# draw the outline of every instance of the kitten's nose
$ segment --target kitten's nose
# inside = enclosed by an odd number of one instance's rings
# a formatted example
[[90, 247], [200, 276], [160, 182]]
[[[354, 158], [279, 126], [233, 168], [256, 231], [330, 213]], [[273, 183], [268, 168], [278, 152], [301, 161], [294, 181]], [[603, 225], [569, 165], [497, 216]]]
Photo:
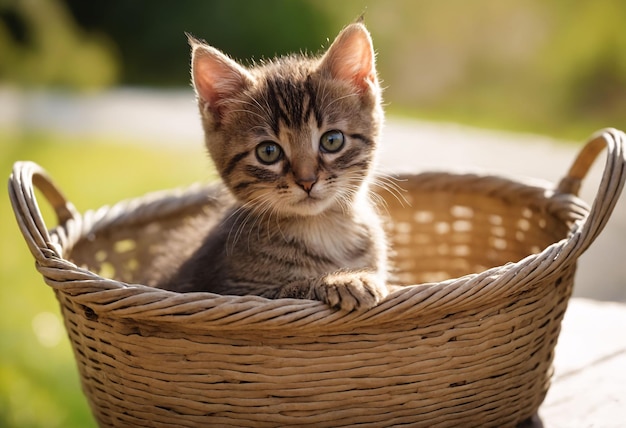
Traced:
[[298, 178], [296, 179], [296, 183], [308, 193], [310, 193], [314, 185], [317, 181], [317, 177], [311, 176], [310, 177]]

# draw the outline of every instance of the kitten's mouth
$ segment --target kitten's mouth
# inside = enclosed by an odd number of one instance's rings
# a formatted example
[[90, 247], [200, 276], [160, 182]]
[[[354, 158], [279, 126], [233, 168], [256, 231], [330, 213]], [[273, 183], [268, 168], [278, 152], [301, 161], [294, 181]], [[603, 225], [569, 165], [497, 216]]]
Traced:
[[326, 209], [328, 205], [326, 199], [314, 196], [308, 195], [304, 197], [295, 201], [291, 205], [292, 209], [297, 213], [303, 215], [315, 215], [320, 213]]
[[306, 206], [319, 204], [322, 200], [321, 198], [309, 195], [307, 195], [295, 203], [297, 204]]

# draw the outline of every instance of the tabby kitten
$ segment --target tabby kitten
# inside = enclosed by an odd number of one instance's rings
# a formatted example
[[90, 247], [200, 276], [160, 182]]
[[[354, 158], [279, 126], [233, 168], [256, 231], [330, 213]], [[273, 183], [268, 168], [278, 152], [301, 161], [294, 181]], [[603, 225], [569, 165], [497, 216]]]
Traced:
[[232, 194], [235, 202], [193, 255], [181, 266], [167, 287], [182, 291], [204, 291], [235, 295], [253, 294], [273, 298], [302, 298], [320, 300], [334, 307], [349, 310], [371, 308], [388, 295], [386, 239], [369, 190], [383, 114], [371, 37], [363, 24], [357, 23], [345, 27], [322, 57], [312, 58], [302, 55], [291, 55], [245, 69], [219, 51], [189, 36], [192, 53], [192, 74], [208, 150], [223, 181]]

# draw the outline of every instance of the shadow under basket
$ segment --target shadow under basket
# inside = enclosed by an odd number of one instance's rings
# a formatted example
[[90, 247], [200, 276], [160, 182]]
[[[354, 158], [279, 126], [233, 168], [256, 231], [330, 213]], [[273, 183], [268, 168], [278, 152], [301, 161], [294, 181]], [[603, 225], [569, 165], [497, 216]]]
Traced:
[[[220, 215], [224, 193], [218, 185], [200, 186], [180, 191], [164, 191], [79, 215], [40, 167], [30, 162], [16, 162], [8, 190], [19, 225], [42, 276], [58, 297], [81, 377], [82, 385], [97, 422], [102, 426], [339, 426], [361, 424], [369, 426], [514, 426], [535, 414], [549, 387], [554, 349], [573, 284], [576, 262], [604, 227], [619, 196], [625, 179], [625, 134], [609, 128], [593, 136], [558, 186], [477, 174], [428, 173], [401, 176], [406, 204], [385, 193], [396, 275], [403, 287], [370, 311], [342, 312], [315, 301], [288, 299], [271, 300], [255, 296], [223, 296], [207, 293], [179, 293], [151, 288], [155, 263], [168, 252], [168, 237], [175, 236], [177, 229], [201, 217]], [[594, 160], [606, 146], [607, 161], [599, 188], [591, 209], [575, 195]], [[35, 187], [55, 209], [59, 225], [48, 232], [34, 196]]]

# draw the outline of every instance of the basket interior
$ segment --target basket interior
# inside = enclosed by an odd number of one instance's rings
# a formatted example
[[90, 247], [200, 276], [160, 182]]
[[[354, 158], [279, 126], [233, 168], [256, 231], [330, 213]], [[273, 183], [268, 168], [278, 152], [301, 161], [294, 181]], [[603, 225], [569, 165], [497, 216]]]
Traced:
[[[566, 209], [555, 200], [545, 197], [545, 189], [532, 189], [522, 192], [483, 192], [463, 187], [463, 177], [444, 175], [452, 183], [448, 186], [438, 186], [436, 191], [421, 185], [420, 175], [401, 183], [406, 192], [403, 200], [385, 192], [380, 192], [386, 203], [382, 210], [389, 216], [388, 228], [396, 283], [406, 285], [440, 281], [482, 271], [511, 262], [516, 262], [531, 254], [540, 252], [549, 245], [567, 237], [572, 222], [581, 216]], [[162, 216], [155, 215], [142, 221], [129, 224], [118, 222], [97, 230], [77, 242], [67, 256], [72, 262], [104, 277], [126, 282], [154, 286], [165, 273], [160, 270], [162, 265], [172, 265], [170, 258], [184, 259], [187, 254], [170, 254], [169, 249], [173, 240], [179, 239], [181, 229], [192, 227], [198, 232], [193, 235], [200, 238], [215, 224], [218, 213], [208, 205], [193, 204]], [[190, 255], [201, 242], [199, 238], [185, 247]], [[432, 174], [427, 181], [431, 182]]]
[[462, 192], [426, 192], [414, 191], [406, 197], [412, 206], [404, 207], [390, 201], [391, 220], [388, 234], [391, 241], [398, 283], [406, 285], [440, 281], [482, 271], [511, 262], [516, 262], [532, 254], [539, 253], [548, 246], [567, 237], [572, 223], [545, 209], [546, 200], [510, 200], [482, 194]]

